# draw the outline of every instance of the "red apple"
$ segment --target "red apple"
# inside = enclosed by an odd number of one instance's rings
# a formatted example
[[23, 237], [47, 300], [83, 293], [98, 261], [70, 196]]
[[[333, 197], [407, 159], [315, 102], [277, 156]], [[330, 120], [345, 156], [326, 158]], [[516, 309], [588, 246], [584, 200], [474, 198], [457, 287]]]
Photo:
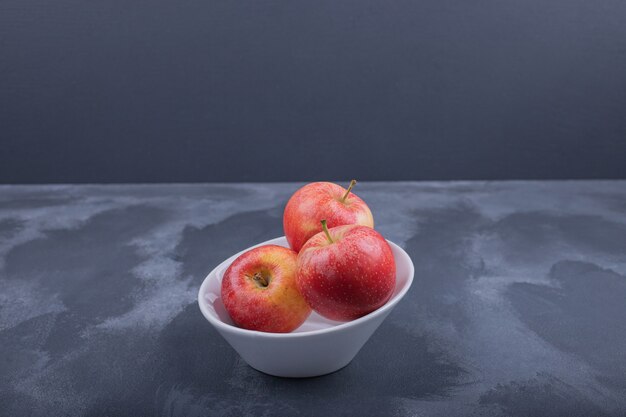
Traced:
[[317, 234], [307, 241], [298, 254], [297, 285], [299, 290], [313, 310], [325, 317], [333, 320], [346, 321], [356, 319], [373, 311], [384, 305], [391, 297], [395, 287], [396, 273], [395, 263], [391, 248], [385, 239], [372, 228], [358, 225], [347, 225], [327, 229], [326, 224], [322, 221], [323, 232]]
[[295, 192], [289, 200], [285, 209], [283, 219], [284, 232], [291, 248], [298, 252], [308, 239], [322, 231], [320, 220], [326, 219], [329, 228], [343, 225], [356, 224], [367, 226], [374, 228], [374, 223], [372, 214], [366, 203], [351, 191], [356, 182], [352, 180], [347, 190], [336, 184], [328, 182], [318, 182], [307, 184]]
[[296, 280], [297, 253], [287, 248], [275, 245], [265, 245], [250, 250], [239, 256], [227, 269], [222, 280], [221, 293], [223, 303], [230, 316], [237, 326], [247, 329], [267, 332], [282, 333], [290, 332], [300, 326], [310, 314], [311, 309], [297, 289]]

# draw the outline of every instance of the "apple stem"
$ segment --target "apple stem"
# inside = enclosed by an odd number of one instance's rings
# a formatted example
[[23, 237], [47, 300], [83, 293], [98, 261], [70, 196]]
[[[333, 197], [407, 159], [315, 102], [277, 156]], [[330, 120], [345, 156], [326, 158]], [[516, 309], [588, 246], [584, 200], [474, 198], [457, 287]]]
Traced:
[[268, 282], [266, 278], [259, 272], [256, 272], [253, 276], [253, 280], [255, 281], [259, 284], [264, 287], [266, 287], [268, 286]]
[[357, 181], [353, 179], [350, 183], [348, 188], [341, 200], [343, 202], [345, 202], [353, 187], [356, 185]]
[[322, 227], [325, 234], [327, 238], [330, 243], [334, 243], [332, 239], [328, 229], [326, 220], [321, 220]]

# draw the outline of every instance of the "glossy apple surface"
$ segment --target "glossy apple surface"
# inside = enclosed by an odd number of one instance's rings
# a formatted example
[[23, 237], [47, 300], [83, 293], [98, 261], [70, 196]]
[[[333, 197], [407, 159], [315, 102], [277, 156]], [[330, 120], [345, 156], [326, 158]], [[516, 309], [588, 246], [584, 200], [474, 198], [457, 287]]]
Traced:
[[388, 243], [380, 234], [370, 227], [355, 225], [347, 225], [332, 228], [314, 235], [302, 248], [298, 255], [297, 285], [299, 290], [313, 310], [325, 317], [333, 320], [346, 321], [356, 319], [373, 311], [384, 305], [391, 297], [395, 288], [396, 272], [395, 263], [392, 251]]
[[282, 333], [291, 332], [302, 324], [312, 311], [298, 290], [296, 282], [297, 253], [289, 249], [275, 245], [265, 245], [250, 250], [239, 256], [227, 269], [222, 280], [221, 293], [223, 303], [231, 318], [237, 326], [247, 329], [267, 332]]
[[307, 184], [295, 192], [289, 200], [284, 211], [283, 222], [285, 235], [292, 249], [298, 252], [310, 237], [322, 231], [320, 220], [325, 219], [329, 228], [343, 225], [356, 224], [374, 228], [374, 222], [372, 214], [366, 203], [350, 190], [357, 181], [352, 181], [348, 190], [336, 184], [328, 182], [318, 182]]

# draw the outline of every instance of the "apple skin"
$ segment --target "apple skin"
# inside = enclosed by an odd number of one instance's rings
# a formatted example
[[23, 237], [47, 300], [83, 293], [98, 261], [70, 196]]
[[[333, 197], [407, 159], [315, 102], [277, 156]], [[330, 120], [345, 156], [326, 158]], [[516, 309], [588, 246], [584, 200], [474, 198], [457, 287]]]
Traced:
[[347, 190], [339, 185], [328, 182], [313, 182], [302, 187], [293, 194], [286, 205], [283, 217], [284, 232], [291, 248], [298, 253], [309, 238], [322, 231], [320, 221], [325, 218], [329, 228], [343, 225], [356, 224], [367, 226], [373, 228], [374, 224], [372, 213], [366, 203], [351, 191], [345, 201], [341, 201]]
[[340, 321], [349, 321], [365, 315], [384, 305], [391, 297], [395, 288], [396, 268], [392, 251], [386, 240], [372, 228], [358, 225], [346, 225], [328, 229], [333, 242], [331, 244], [323, 231], [310, 238], [298, 253], [297, 285], [300, 292], [314, 311], [329, 319]]
[[[275, 245], [265, 245], [250, 250], [239, 256], [229, 267], [224, 274], [221, 287], [221, 295], [224, 306], [236, 325], [245, 329], [277, 333], [284, 333], [291, 332], [302, 324], [311, 313], [311, 309], [297, 289], [296, 280], [297, 253], [287, 248]], [[262, 283], [259, 279], [266, 280], [267, 286]]]

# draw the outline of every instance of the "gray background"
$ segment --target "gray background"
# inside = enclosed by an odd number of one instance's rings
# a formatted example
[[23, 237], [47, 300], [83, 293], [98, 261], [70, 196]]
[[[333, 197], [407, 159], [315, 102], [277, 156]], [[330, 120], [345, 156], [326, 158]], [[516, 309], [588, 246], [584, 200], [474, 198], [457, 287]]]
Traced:
[[106, 0], [0, 0], [0, 183], [81, 182], [258, 181], [360, 178], [364, 180], [413, 179], [626, 178], [626, 2], [619, 0], [443, 0], [399, 1], [365, 0], [336, 1]]

